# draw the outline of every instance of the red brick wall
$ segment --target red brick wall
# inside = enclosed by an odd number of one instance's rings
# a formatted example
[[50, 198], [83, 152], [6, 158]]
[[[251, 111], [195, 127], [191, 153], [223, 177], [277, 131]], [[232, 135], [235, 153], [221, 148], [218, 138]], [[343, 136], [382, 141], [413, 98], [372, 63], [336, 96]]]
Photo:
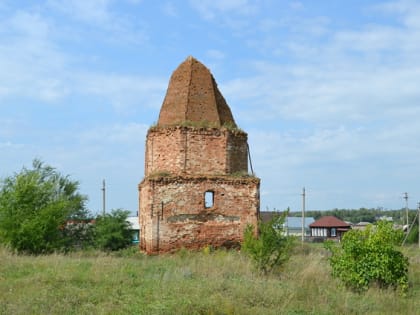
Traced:
[[[243, 232], [247, 224], [257, 225], [259, 202], [259, 179], [251, 177], [211, 176], [179, 177], [167, 177], [147, 178], [139, 185], [140, 195], [140, 214], [141, 236], [140, 243], [142, 249], [149, 253], [173, 251], [182, 247], [189, 248], [199, 248], [207, 245], [211, 245], [216, 247], [237, 244], [243, 240]], [[214, 201], [212, 208], [205, 208], [204, 195], [206, 191], [213, 191]]]
[[[221, 246], [242, 241], [243, 231], [247, 224], [256, 225], [259, 209], [259, 179], [247, 176], [248, 164], [247, 133], [234, 129], [236, 125], [230, 109], [218, 88], [216, 82], [208, 69], [194, 58], [189, 57], [173, 72], [161, 110], [157, 126], [149, 129], [146, 141], [145, 178], [139, 186], [140, 209], [141, 247], [148, 253], [171, 251], [181, 247], [198, 248], [206, 245]], [[213, 192], [214, 202], [212, 207], [205, 207], [204, 196], [206, 192]], [[196, 126], [207, 126], [202, 128]]]
[[232, 131], [225, 128], [210, 128], [178, 127], [164, 128], [154, 127], [149, 130], [146, 143], [145, 176], [164, 172], [168, 172], [172, 174], [188, 174], [192, 175], [201, 174], [221, 175], [239, 172], [247, 173], [248, 168], [247, 149], [247, 134], [240, 131]]

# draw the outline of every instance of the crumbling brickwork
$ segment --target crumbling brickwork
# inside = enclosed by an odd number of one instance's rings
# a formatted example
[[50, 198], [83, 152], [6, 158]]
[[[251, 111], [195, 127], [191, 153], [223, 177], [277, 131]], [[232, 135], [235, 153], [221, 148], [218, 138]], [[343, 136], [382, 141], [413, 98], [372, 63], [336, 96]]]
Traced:
[[246, 133], [238, 130], [232, 131], [225, 128], [205, 128], [183, 127], [176, 127], [158, 128], [151, 128], [148, 132], [146, 143], [145, 176], [149, 176], [158, 173], [165, 173], [190, 175], [199, 174], [220, 175], [238, 173], [242, 172], [247, 173], [248, 154]]
[[146, 142], [145, 167], [145, 177], [139, 185], [139, 197], [140, 243], [141, 249], [149, 253], [169, 252], [181, 248], [198, 248], [208, 245], [217, 247], [238, 245], [242, 241], [244, 228], [249, 224], [256, 225], [259, 212], [259, 179], [248, 174], [248, 155], [247, 134], [238, 129], [229, 108], [209, 70], [194, 58], [190, 57], [173, 72], [159, 117], [158, 126], [151, 127], [148, 132]]
[[[247, 224], [255, 224], [257, 219], [258, 199], [258, 180], [254, 178], [196, 177], [158, 177], [146, 179], [142, 184], [140, 198], [148, 201], [142, 205], [140, 220], [142, 248], [149, 253], [172, 251], [181, 247], [190, 248], [199, 248], [207, 245], [228, 247], [237, 245], [242, 241], [243, 231]], [[207, 208], [205, 204], [205, 192], [213, 193], [213, 204]]]

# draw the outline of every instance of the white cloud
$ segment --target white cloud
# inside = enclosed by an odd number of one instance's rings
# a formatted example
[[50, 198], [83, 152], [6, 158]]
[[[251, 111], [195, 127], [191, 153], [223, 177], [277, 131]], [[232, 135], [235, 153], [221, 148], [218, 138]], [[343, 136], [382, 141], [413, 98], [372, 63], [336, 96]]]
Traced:
[[67, 1], [59, 0], [49, 0], [48, 2], [51, 7], [77, 19], [85, 22], [92, 23], [97, 23], [101, 24], [109, 22], [111, 18], [111, 13], [110, 15], [109, 9], [111, 1], [109, 0], [65, 0]]
[[96, 127], [92, 129], [87, 130], [83, 132], [78, 135], [80, 142], [89, 145], [93, 144], [98, 145], [111, 145], [118, 144], [123, 145], [128, 145], [138, 150], [138, 145], [144, 143], [146, 135], [147, 130], [149, 127], [148, 125], [131, 122], [124, 124], [114, 124], [110, 126], [106, 126]]
[[[306, 186], [308, 194], [308, 209], [326, 209], [337, 207], [355, 208], [364, 206], [373, 207], [384, 205], [397, 207], [398, 201], [394, 194], [399, 191], [400, 180], [404, 181], [405, 187], [413, 187], [416, 182], [415, 176], [411, 176], [407, 171], [416, 173], [420, 171], [416, 157], [420, 153], [418, 149], [411, 147], [416, 144], [413, 139], [403, 144], [399, 145], [400, 136], [389, 129], [389, 133], [381, 136], [376, 130], [356, 129], [345, 127], [340, 127], [333, 129], [308, 129], [302, 132], [284, 132], [261, 130], [262, 131], [250, 130], [250, 144], [255, 172], [262, 178], [262, 205], [284, 209], [289, 206], [296, 210], [300, 201], [299, 193], [302, 187]], [[382, 199], [374, 197], [376, 195], [384, 195]]]
[[408, 27], [413, 28], [420, 28], [420, 22], [418, 18], [420, 14], [420, 4], [415, 0], [401, 0], [397, 1], [391, 1], [379, 4], [374, 7], [377, 11], [386, 13], [390, 15], [394, 15], [399, 14], [402, 22]]
[[173, 2], [165, 2], [162, 7], [162, 9], [165, 15], [172, 17], [176, 17], [180, 15], [179, 14], [178, 10], [176, 6]]
[[395, 111], [400, 112], [416, 105], [420, 95], [417, 85], [420, 79], [420, 65], [417, 58], [420, 53], [420, 33], [395, 27], [371, 26], [366, 27], [362, 25], [358, 31], [338, 30], [328, 29], [328, 40], [322, 45], [312, 47], [311, 42], [307, 43], [292, 40], [282, 46], [286, 49], [282, 55], [287, 56], [287, 49], [295, 58], [289, 64], [281, 65], [277, 61], [260, 61], [251, 65], [255, 70], [254, 76], [243, 77], [224, 83], [229, 98], [242, 103], [247, 100], [257, 108], [264, 106], [265, 112], [250, 113], [248, 118], [261, 117], [281, 117], [285, 119], [297, 119], [317, 123], [325, 123], [339, 121], [345, 124], [352, 122], [361, 122], [366, 123], [375, 119], [390, 119], [395, 115]]
[[14, 33], [19, 36], [26, 36], [35, 39], [42, 40], [48, 37], [51, 31], [50, 25], [38, 14], [25, 11], [17, 11], [15, 14], [5, 21], [3, 21], [5, 27], [4, 31]]
[[291, 9], [296, 10], [300, 10], [304, 8], [304, 4], [303, 6], [302, 2], [298, 1], [291, 1], [289, 5]]
[[165, 90], [167, 86], [167, 79], [140, 77], [140, 76], [117, 74], [79, 73], [75, 79], [76, 87], [80, 93], [91, 96], [95, 95], [106, 100], [106, 102], [110, 102], [119, 113], [132, 112], [135, 107], [146, 111], [150, 108], [159, 109], [163, 101]]
[[[49, 8], [62, 13], [70, 21], [75, 19], [76, 23], [72, 23], [70, 28], [66, 29], [66, 33], [71, 32], [76, 37], [84, 38], [87, 34], [85, 34], [87, 30], [100, 42], [110, 42], [114, 44], [144, 45], [148, 41], [149, 37], [146, 31], [146, 27], [143, 22], [132, 15], [120, 15], [116, 9], [118, 2], [113, 0], [92, 0], [88, 1], [82, 0], [49, 0], [48, 3]], [[140, 1], [127, 1], [133, 5], [138, 5]], [[91, 28], [83, 27], [88, 24]], [[79, 25], [81, 21], [84, 25]]]
[[221, 60], [225, 58], [225, 53], [222, 52], [222, 51], [215, 49], [209, 49], [211, 50], [207, 50], [206, 54], [209, 58], [219, 60]]
[[[322, 33], [325, 37], [321, 45], [313, 39], [319, 35], [296, 29], [297, 36], [279, 44], [280, 39], [266, 36], [254, 42], [254, 46], [264, 48], [267, 56], [279, 56], [278, 52], [268, 53], [270, 47], [283, 49], [281, 57], [288, 58], [288, 62], [281, 64], [276, 57], [250, 63], [254, 73], [224, 83], [223, 88], [231, 104], [241, 104], [233, 114], [250, 127], [257, 121], [267, 123], [262, 130], [248, 129], [256, 173], [263, 178], [262, 191], [262, 205], [269, 204], [282, 208], [299, 203], [298, 191], [306, 184], [311, 190], [311, 208], [378, 206], [386, 204], [398, 208], [399, 198], [394, 194], [405, 187], [419, 187], [414, 175], [420, 171], [417, 159], [420, 149], [416, 142], [420, 131], [418, 120], [420, 116], [420, 92], [417, 86], [420, 81], [420, 34], [414, 24], [405, 21], [420, 19], [418, 9], [405, 7], [400, 11], [402, 24], [378, 23], [363, 24], [351, 29], [335, 28], [333, 21], [319, 21], [325, 28]], [[273, 23], [266, 28], [269, 32], [281, 26]], [[335, 199], [342, 201], [339, 205]]]
[[199, 17], [209, 23], [214, 23], [215, 28], [223, 27], [224, 31], [229, 30], [235, 37], [246, 38], [250, 36], [254, 36], [256, 31], [255, 24], [255, 18], [263, 8], [262, 4], [256, 1], [244, 0], [205, 0], [199, 1], [189, 0], [189, 4], [194, 10], [198, 12]]
[[199, 12], [199, 13], [203, 18], [211, 20], [221, 14], [228, 14], [243, 15], [245, 16], [254, 14], [258, 9], [256, 5], [247, 0], [204, 0], [198, 1], [190, 0], [190, 5]]
[[[158, 79], [144, 78], [134, 75], [97, 73], [93, 70], [85, 71], [82, 56], [76, 57], [58, 42], [62, 39], [57, 33], [56, 25], [51, 18], [46, 18], [38, 13], [20, 10], [15, 12], [7, 19], [0, 22], [0, 66], [0, 99], [26, 98], [43, 102], [58, 103], [71, 96], [88, 94], [103, 98], [121, 112], [133, 105], [149, 107], [160, 106], [167, 81]], [[84, 12], [94, 8], [93, 2], [85, 6], [81, 2], [76, 1], [66, 4], [70, 6], [75, 6]], [[105, 10], [108, 2], [104, 1], [98, 1], [99, 11]], [[127, 34], [121, 34], [120, 38], [124, 38]], [[109, 15], [102, 13], [103, 18]], [[7, 102], [3, 102], [2, 106], [6, 106]], [[57, 0], [53, 3], [58, 5]]]
[[24, 11], [18, 11], [8, 19], [2, 21], [0, 29], [6, 29], [7, 33], [3, 34], [0, 44], [0, 67], [2, 70], [0, 74], [0, 84], [2, 88], [0, 92], [0, 97], [6, 97], [15, 95], [33, 97], [43, 100], [50, 101], [54, 101], [67, 94], [67, 90], [63, 82], [63, 77], [62, 73], [65, 73], [66, 56], [58, 51], [51, 38], [51, 24], [38, 14]]
[[[87, 125], [80, 124], [75, 122], [69, 127], [53, 130], [42, 127], [35, 129], [31, 125], [29, 130], [38, 138], [37, 142], [30, 141], [24, 136], [25, 143], [21, 144], [12, 141], [0, 139], [0, 159], [2, 167], [0, 171], [0, 177], [9, 176], [13, 171], [17, 171], [24, 165], [29, 166], [34, 157], [40, 158], [57, 169], [64, 174], [68, 174], [74, 179], [81, 182], [80, 193], [89, 193], [88, 207], [93, 211], [99, 210], [101, 203], [100, 187], [102, 179], [106, 178], [108, 191], [107, 198], [108, 209], [121, 207], [135, 211], [138, 197], [137, 185], [143, 177], [144, 161], [144, 152], [146, 133], [149, 125], [138, 123], [134, 118], [132, 122], [126, 120], [122, 122], [102, 123], [95, 125], [92, 121]], [[28, 130], [20, 130], [21, 134], [25, 134]], [[7, 172], [3, 167], [7, 165]]]
[[22, 147], [22, 144], [17, 144], [11, 142], [11, 141], [8, 141], [4, 142], [0, 142], [0, 149], [5, 149], [18, 148]]

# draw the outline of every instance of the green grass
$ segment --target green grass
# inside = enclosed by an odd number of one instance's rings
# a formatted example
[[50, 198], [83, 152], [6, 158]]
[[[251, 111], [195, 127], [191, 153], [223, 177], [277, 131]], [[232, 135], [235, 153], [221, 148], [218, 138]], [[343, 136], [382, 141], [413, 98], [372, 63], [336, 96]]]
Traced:
[[96, 252], [81, 252], [68, 255], [26, 256], [15, 255], [4, 249], [0, 249], [0, 314], [215, 314], [420, 314], [420, 249], [413, 247], [404, 249], [404, 253], [410, 258], [409, 278], [411, 287], [407, 297], [400, 297], [396, 291], [372, 289], [361, 295], [344, 289], [337, 279], [331, 279], [326, 250], [317, 245], [298, 245], [287, 265], [267, 276], [258, 275], [245, 255], [235, 251], [214, 251], [190, 252], [183, 250], [175, 254], [149, 257], [129, 250], [112, 255]]

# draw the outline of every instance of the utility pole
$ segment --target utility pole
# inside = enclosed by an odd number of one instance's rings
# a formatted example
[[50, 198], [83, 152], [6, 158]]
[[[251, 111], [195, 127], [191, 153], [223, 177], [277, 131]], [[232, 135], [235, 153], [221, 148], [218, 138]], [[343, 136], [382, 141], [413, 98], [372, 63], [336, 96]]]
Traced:
[[408, 194], [406, 191], [404, 194], [405, 203], [406, 207], [405, 205], [406, 215], [406, 222], [407, 226], [409, 225], [408, 210]]
[[306, 199], [305, 187], [303, 187], [302, 196], [302, 243], [304, 242], [305, 236], [305, 197]]
[[411, 224], [408, 228], [406, 235], [402, 243], [403, 246], [414, 226], [416, 220], [418, 220], [419, 230], [419, 242], [418, 240], [419, 250], [420, 248], [420, 202], [418, 202], [417, 208], [417, 212]]
[[105, 179], [103, 179], [102, 186], [102, 203], [103, 216], [105, 216], [106, 211], [105, 202], [106, 198], [105, 200], [106, 192]]

